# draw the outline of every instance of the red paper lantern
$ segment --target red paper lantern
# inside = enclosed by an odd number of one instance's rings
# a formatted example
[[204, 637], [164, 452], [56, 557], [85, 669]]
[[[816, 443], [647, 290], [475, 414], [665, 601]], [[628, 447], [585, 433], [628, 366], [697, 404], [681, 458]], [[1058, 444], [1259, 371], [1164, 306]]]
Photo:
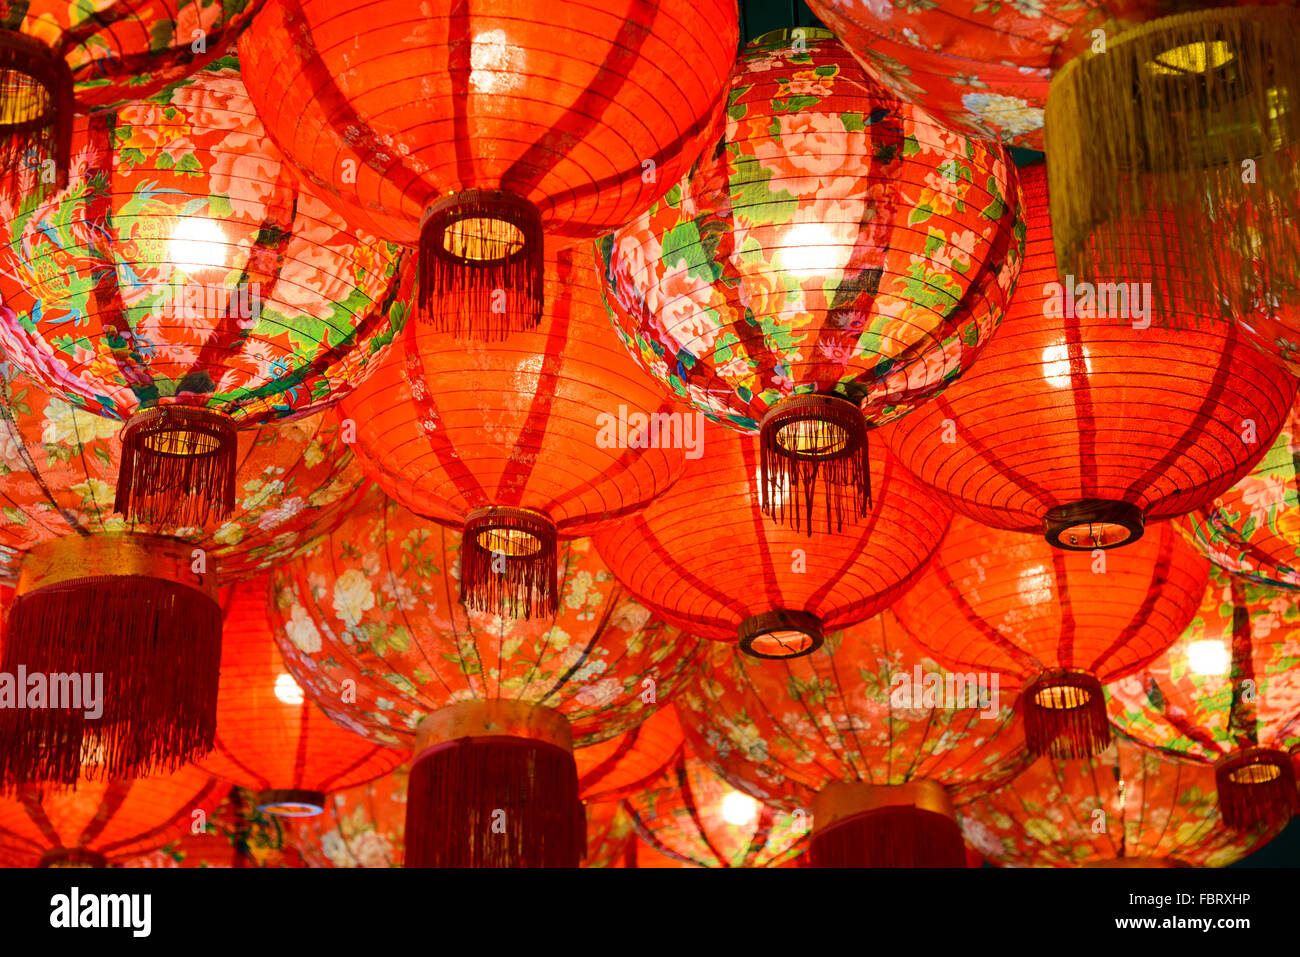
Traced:
[[1281, 825], [1257, 827], [1245, 835], [1226, 829], [1215, 805], [1215, 782], [1212, 770], [1146, 750], [1119, 734], [1111, 746], [1094, 757], [1080, 761], [1039, 761], [1003, 789], [976, 798], [962, 808], [960, 816], [964, 835], [971, 845], [995, 864], [1006, 866], [1103, 867], [1223, 867], [1253, 852], [1278, 834]]
[[811, 866], [965, 866], [965, 854], [953, 807], [1008, 780], [1027, 766], [1024, 739], [1008, 701], [988, 674], [947, 674], [908, 637], [889, 611], [867, 622], [831, 636], [817, 653], [779, 664], [752, 661], [730, 649], [715, 645], [707, 677], [677, 699], [689, 745], [738, 788], [769, 804], [799, 813], [812, 822]]
[[1231, 323], [1217, 323], [1198, 329], [1161, 329], [1134, 314], [1133, 288], [1098, 300], [1098, 288], [1059, 276], [1052, 251], [1045, 176], [1041, 166], [1021, 170], [1030, 229], [1017, 293], [1002, 327], [972, 372], [926, 408], [898, 422], [887, 434], [891, 449], [918, 478], [945, 495], [955, 509], [989, 526], [1042, 533], [1064, 548], [1109, 548], [1136, 540], [1146, 523], [1186, 513], [1232, 487], [1267, 451], [1295, 399], [1296, 380], [1247, 345]]
[[812, 499], [820, 476], [832, 529], [868, 510], [867, 430], [904, 414], [935, 396], [969, 367], [1000, 320], [1018, 272], [1023, 238], [1014, 168], [1001, 148], [955, 135], [904, 104], [864, 73], [841, 43], [823, 29], [768, 34], [747, 45], [733, 69], [723, 138], [665, 198], [599, 244], [611, 313], [627, 347], [666, 387], [716, 421], [761, 438], [764, 503], [777, 520], [814, 521]]
[[227, 50], [260, 5], [249, 0], [101, 0], [93, 5], [54, 0], [27, 0], [5, 5], [0, 14], [0, 67], [7, 77], [0, 99], [0, 166], [25, 193], [38, 184], [66, 184], [74, 112], [101, 111], [125, 100], [150, 96], [165, 84], [178, 80]]
[[[278, 641], [286, 666], [313, 700], [337, 722], [384, 744], [414, 746], [406, 828], [407, 866], [578, 865], [583, 832], [574, 748], [599, 742], [636, 726], [680, 690], [698, 668], [701, 646], [696, 639], [655, 621], [615, 583], [586, 539], [562, 545], [559, 612], [552, 618], [522, 621], [467, 610], [454, 598], [462, 561], [459, 534], [420, 519], [390, 501], [380, 501], [373, 510], [359, 511], [315, 549], [273, 575]], [[504, 832], [493, 830], [494, 812], [505, 812]]]
[[101, 718], [86, 720], [84, 708], [0, 709], [0, 783], [51, 781], [73, 784], [79, 773], [96, 779], [133, 777], [152, 771], [173, 770], [212, 747], [216, 720], [221, 621], [216, 582], [238, 580], [284, 560], [342, 519], [358, 500], [364, 480], [333, 422], [318, 415], [279, 426], [240, 432], [236, 510], [225, 523], [211, 529], [155, 527], [112, 515], [113, 486], [121, 454], [115, 422], [81, 411], [0, 368], [0, 582], [15, 585], [0, 662], [6, 673], [103, 675]]
[[589, 251], [558, 252], [546, 260], [546, 316], [535, 331], [517, 334], [506, 343], [468, 345], [422, 325], [410, 325], [399, 348], [389, 353], [371, 378], [340, 407], [340, 414], [355, 425], [359, 458], [386, 491], [406, 507], [444, 523], [464, 527], [471, 544], [462, 573], [463, 598], [476, 610], [551, 615], [556, 611], [556, 540], [588, 534], [645, 506], [677, 479], [691, 439], [699, 440], [694, 424], [626, 355], [609, 329]]
[[74, 170], [67, 187], [48, 199], [0, 197], [0, 217], [7, 225], [7, 241], [0, 245], [0, 347], [11, 361], [47, 389], [75, 406], [122, 422], [123, 451], [114, 507], [132, 519], [170, 525], [199, 525], [232, 512], [237, 496], [238, 428], [292, 419], [324, 408], [361, 381], [369, 362], [405, 322], [414, 265], [397, 246], [351, 230], [295, 178], [257, 120], [232, 57], [157, 96], [78, 120], [73, 134]]
[[957, 516], [927, 571], [892, 608], [913, 639], [945, 667], [960, 673], [999, 674], [1003, 691], [1018, 691], [1030, 751], [1064, 758], [1094, 754], [1110, 740], [1102, 685], [1136, 672], [1162, 652], [1191, 620], [1207, 581], [1210, 565], [1187, 544], [1171, 522], [1152, 526], [1140, 540], [1120, 551], [1087, 553], [1052, 548], [1036, 536], [994, 530]]
[[420, 245], [422, 299], [452, 328], [497, 334], [537, 324], [542, 310], [542, 233], [566, 243], [594, 238], [629, 220], [678, 181], [705, 146], [708, 127], [721, 108], [724, 82], [739, 36], [736, 0], [619, 0], [594, 6], [574, 0], [557, 0], [543, 8], [481, 0], [436, 0], [415, 10], [404, 0], [291, 0], [267, 5], [240, 46], [260, 113], [278, 144], [349, 220], [399, 242]]
[[1141, 671], [1108, 687], [1110, 721], [1141, 744], [1175, 758], [1197, 762], [1214, 768], [1222, 818], [1229, 828], [1248, 830], [1263, 822], [1280, 827], [1300, 811], [1296, 759], [1300, 744], [1300, 611], [1293, 594], [1244, 581], [1215, 570], [1196, 615], [1175, 643]]
[[715, 426], [706, 426], [701, 433], [701, 457], [688, 463], [684, 477], [645, 511], [596, 535], [597, 546], [616, 577], [657, 615], [703, 637], [740, 644], [747, 654], [779, 659], [813, 652], [826, 631], [859, 622], [891, 604], [909, 586], [943, 537], [950, 514], [881, 448], [872, 452], [869, 471], [876, 497], [871, 515], [847, 524], [842, 534], [805, 537], [799, 530], [772, 524], [762, 513], [758, 494], [760, 453], [755, 442]]
[[661, 774], [680, 748], [684, 739], [675, 709], [668, 705], [656, 712], [640, 724], [613, 738], [576, 749], [574, 755], [579, 775], [580, 795], [589, 808], [598, 803], [613, 802], [641, 790]]
[[336, 725], [310, 701], [282, 663], [268, 615], [268, 582], [261, 578], [226, 588], [221, 596], [223, 622], [220, 682], [217, 701], [217, 728], [214, 750], [199, 761], [201, 767], [226, 781], [255, 791], [255, 810], [273, 815], [308, 816], [321, 812], [326, 792], [361, 784], [394, 769], [404, 758], [404, 753], [381, 746]]
[[215, 811], [225, 793], [217, 781], [197, 768], [187, 767], [166, 776], [104, 782], [79, 781], [75, 790], [49, 789], [28, 785], [11, 797], [0, 799], [0, 866], [13, 867], [103, 867], [163, 846], [190, 827], [197, 811], [207, 814]]
[[161, 848], [120, 862], [117, 866], [129, 868], [214, 868], [307, 867], [303, 857], [287, 840], [285, 829], [277, 818], [261, 814], [254, 806], [254, 795], [237, 787], [232, 788], [200, 833], [189, 832]]

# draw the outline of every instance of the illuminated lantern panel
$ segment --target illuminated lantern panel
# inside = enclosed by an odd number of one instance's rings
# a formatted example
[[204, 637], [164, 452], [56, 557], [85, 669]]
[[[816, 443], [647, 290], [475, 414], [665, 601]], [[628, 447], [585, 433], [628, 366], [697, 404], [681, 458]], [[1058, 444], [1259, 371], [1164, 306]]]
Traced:
[[254, 794], [239, 788], [232, 788], [216, 810], [203, 824], [202, 830], [195, 834], [196, 821], [191, 820], [184, 835], [156, 850], [119, 862], [117, 866], [131, 868], [167, 869], [184, 868], [272, 868], [309, 866], [292, 842], [281, 819], [257, 811]]

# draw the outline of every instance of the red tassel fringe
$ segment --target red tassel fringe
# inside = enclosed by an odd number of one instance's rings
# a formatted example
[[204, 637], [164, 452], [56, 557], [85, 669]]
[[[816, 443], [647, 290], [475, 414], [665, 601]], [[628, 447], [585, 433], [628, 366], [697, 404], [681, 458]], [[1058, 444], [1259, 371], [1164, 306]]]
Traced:
[[[192, 589], [160, 579], [139, 577], [93, 577], [53, 586], [18, 597], [11, 606], [0, 669], [16, 677], [21, 664], [28, 674], [103, 674], [101, 717], [87, 720], [83, 709], [0, 708], [0, 788], [7, 790], [38, 782], [74, 786], [82, 772], [90, 779], [132, 778], [154, 772], [168, 773], [211, 750], [214, 745], [222, 620], [219, 605]], [[94, 764], [83, 767], [83, 756], [94, 755]]]
[[[505, 339], [510, 332], [535, 328], [541, 320], [543, 302], [544, 242], [540, 216], [533, 204], [504, 192], [470, 189], [448, 196], [430, 208], [422, 225], [418, 250], [420, 319], [459, 337], [487, 341]], [[446, 248], [449, 235], [453, 240], [451, 249]]]
[[966, 867], [966, 852], [960, 830], [956, 822], [946, 816], [907, 805], [880, 808], [843, 819], [826, 828], [814, 830], [810, 848], [811, 866], [816, 868], [883, 867], [893, 868]]
[[1219, 808], [1225, 824], [1229, 829], [1247, 831], [1262, 824], [1282, 826], [1300, 811], [1300, 796], [1292, 758], [1284, 752], [1260, 747], [1232, 753], [1215, 767]]
[[[39, 41], [22, 33], [0, 30], [0, 177], [14, 192], [27, 191], [35, 195], [44, 195], [46, 186], [61, 190], [67, 184], [75, 103], [73, 76], [64, 58]], [[53, 178], [46, 181], [46, 160], [53, 160]]]
[[[558, 610], [558, 572], [557, 533], [553, 523], [536, 513], [524, 510], [498, 507], [474, 512], [467, 518], [462, 538], [461, 561], [461, 600], [468, 608], [513, 618], [552, 617]], [[538, 550], [525, 554], [511, 554], [511, 541], [521, 536], [540, 544]]]
[[237, 462], [237, 429], [228, 417], [205, 409], [179, 406], [164, 406], [137, 411], [121, 430], [122, 454], [114, 508], [130, 520], [161, 527], [206, 526], [210, 520], [226, 518], [234, 509]]
[[548, 743], [524, 738], [492, 736], [463, 738], [430, 748], [415, 758], [409, 777], [405, 834], [407, 867], [578, 867], [585, 839], [585, 817], [579, 797], [577, 769], [571, 753]]
[[[787, 511], [794, 529], [801, 525], [801, 516], [806, 516], [806, 534], [812, 536], [815, 494], [819, 475], [823, 489], [827, 532], [841, 532], [847, 516], [850, 522], [868, 515], [872, 506], [867, 431], [864, 416], [852, 403], [835, 397], [815, 396], [794, 396], [774, 407], [763, 420], [760, 433], [760, 507], [779, 524], [785, 524]], [[845, 453], [835, 457], [802, 453], [784, 448], [777, 437], [796, 438], [799, 448], [828, 449], [844, 443]]]
[[[1089, 757], [1101, 752], [1110, 744], [1111, 736], [1102, 687], [1095, 677], [1081, 672], [1061, 671], [1043, 674], [1026, 686], [1021, 696], [1027, 746], [1031, 754], [1067, 760]], [[1053, 707], [1040, 702], [1059, 701], [1060, 706]]]

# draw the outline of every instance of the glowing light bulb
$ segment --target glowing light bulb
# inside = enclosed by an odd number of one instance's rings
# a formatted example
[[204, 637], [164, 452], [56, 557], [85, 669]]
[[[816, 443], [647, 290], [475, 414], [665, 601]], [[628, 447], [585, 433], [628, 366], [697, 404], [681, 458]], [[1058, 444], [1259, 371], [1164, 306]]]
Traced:
[[1187, 658], [1189, 667], [1193, 673], [1203, 675], [1224, 675], [1229, 670], [1230, 656], [1228, 649], [1222, 641], [1209, 639], [1190, 642], [1187, 649]]
[[[1072, 368], [1068, 346], [1062, 344], [1045, 347], [1042, 354], [1043, 374], [1046, 382], [1053, 387], [1062, 389], [1069, 388], [1072, 383]], [[1092, 373], [1089, 353], [1086, 347], [1081, 347], [1084, 374]]]
[[470, 51], [471, 71], [469, 84], [474, 93], [499, 94], [517, 89], [522, 86], [525, 66], [525, 50], [509, 43], [505, 30], [497, 29], [483, 32], [473, 37]]
[[847, 242], [827, 225], [816, 223], [799, 223], [791, 227], [782, 237], [781, 246], [776, 258], [779, 268], [792, 274], [805, 276], [834, 273], [844, 268], [852, 251], [852, 242]]
[[226, 268], [231, 244], [221, 225], [213, 220], [199, 217], [186, 217], [179, 222], [171, 237], [169, 244], [169, 255], [175, 267], [188, 272]]
[[274, 693], [281, 702], [290, 705], [299, 705], [303, 703], [304, 696], [301, 688], [290, 674], [282, 673], [277, 676], [274, 687]]
[[725, 821], [731, 825], [742, 826], [751, 823], [757, 817], [758, 803], [754, 798], [737, 791], [730, 791], [724, 797], [722, 803], [722, 814]]

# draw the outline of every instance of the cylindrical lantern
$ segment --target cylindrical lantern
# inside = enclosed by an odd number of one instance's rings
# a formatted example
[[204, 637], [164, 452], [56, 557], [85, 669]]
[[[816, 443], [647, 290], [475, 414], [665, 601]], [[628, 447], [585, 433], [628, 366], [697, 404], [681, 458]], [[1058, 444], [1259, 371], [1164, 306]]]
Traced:
[[59, 0], [29, 0], [4, 6], [0, 14], [0, 68], [5, 78], [0, 97], [0, 172], [24, 194], [66, 185], [75, 112], [101, 111], [125, 100], [153, 95], [162, 85], [178, 80], [226, 51], [260, 6], [250, 0], [153, 0], [101, 0], [93, 5], [69, 3]]
[[545, 267], [547, 301], [543, 320], [536, 330], [514, 336], [506, 343], [468, 344], [423, 325], [412, 325], [370, 378], [338, 411], [356, 430], [358, 456], [387, 493], [416, 513], [464, 528], [469, 545], [461, 577], [464, 598], [474, 610], [548, 616], [556, 613], [556, 540], [585, 534], [641, 508], [672, 484], [700, 439], [694, 422], [629, 359], [608, 327], [589, 250], [550, 254]]
[[225, 790], [209, 775], [193, 767], [187, 767], [167, 776], [102, 782], [78, 781], [75, 790], [49, 789], [30, 785], [0, 800], [0, 865], [8, 867], [105, 867], [165, 845], [191, 827], [199, 812], [206, 816], [216, 811]]
[[1243, 835], [1226, 829], [1215, 805], [1215, 779], [1211, 769], [1147, 750], [1119, 734], [1110, 747], [1093, 757], [1082, 761], [1039, 761], [1000, 790], [976, 798], [961, 809], [960, 820], [967, 841], [990, 861], [1000, 866], [1069, 867], [1223, 867], [1253, 852], [1277, 834], [1281, 826], [1260, 826]]
[[466, 610], [456, 599], [461, 550], [457, 533], [422, 520], [388, 500], [359, 511], [315, 549], [273, 575], [279, 644], [287, 667], [310, 697], [338, 722], [379, 742], [414, 747], [406, 830], [407, 866], [579, 862], [583, 830], [573, 748], [597, 743], [638, 725], [691, 679], [700, 661], [701, 642], [654, 620], [615, 583], [587, 539], [562, 543], [559, 612], [552, 618], [521, 621]]
[[812, 822], [811, 866], [965, 866], [965, 854], [953, 807], [1015, 776], [1029, 760], [1013, 710], [991, 672], [959, 674], [944, 671], [908, 638], [889, 611], [869, 621], [829, 636], [821, 649], [801, 659], [780, 663], [753, 661], [731, 649], [716, 645], [706, 677], [677, 701], [690, 746], [734, 785], [769, 804], [801, 813]]
[[654, 613], [705, 638], [738, 643], [745, 653], [764, 658], [783, 658], [812, 653], [822, 642], [825, 632], [861, 621], [887, 606], [909, 587], [944, 535], [950, 513], [882, 448], [873, 449], [868, 466], [876, 498], [870, 515], [847, 524], [842, 534], [805, 537], [799, 530], [772, 524], [762, 513], [758, 495], [760, 449], [748, 438], [710, 424], [701, 431], [701, 457], [688, 463], [684, 478], [642, 513], [595, 536], [597, 547], [615, 575]]
[[1220, 809], [1226, 826], [1247, 831], [1262, 821], [1280, 826], [1300, 811], [1295, 760], [1300, 744], [1300, 616], [1293, 594], [1251, 583], [1216, 570], [1195, 618], [1172, 647], [1137, 674], [1109, 685], [1109, 714], [1114, 725], [1146, 747], [1214, 768]]
[[721, 107], [724, 82], [738, 40], [736, 0], [616, 0], [595, 6], [575, 0], [555, 0], [544, 7], [475, 0], [434, 0], [415, 9], [405, 0], [294, 0], [267, 5], [240, 46], [260, 114], [280, 147], [346, 218], [387, 238], [420, 247], [421, 301], [445, 328], [491, 336], [536, 325], [544, 304], [542, 234], [567, 243], [593, 238], [631, 219], [678, 181], [705, 146], [707, 133]]
[[114, 507], [131, 519], [171, 525], [198, 525], [230, 515], [240, 494], [237, 429], [302, 416], [339, 398], [364, 376], [368, 363], [406, 319], [413, 268], [399, 247], [353, 231], [295, 178], [255, 116], [233, 59], [228, 57], [152, 99], [130, 102], [104, 113], [79, 118], [73, 132], [74, 169], [68, 185], [47, 201], [0, 199], [7, 240], [0, 247], [0, 345], [8, 359], [62, 399], [80, 408], [126, 423]]
[[1136, 261], [1129, 274], [1134, 281], [1104, 289], [1059, 274], [1052, 251], [1045, 176], [1040, 165], [1021, 169], [1030, 224], [1024, 266], [1008, 316], [974, 369], [936, 401], [890, 428], [887, 439], [902, 463], [964, 514], [998, 528], [1041, 532], [1061, 548], [1105, 549], [1135, 541], [1147, 523], [1188, 512], [1230, 488], [1266, 453], [1295, 399], [1296, 380], [1245, 343], [1231, 324], [1175, 331], [1150, 325], [1149, 298], [1141, 289], [1154, 278]]
[[322, 812], [326, 793], [360, 784], [393, 770], [404, 758], [403, 752], [378, 745], [337, 725], [306, 697], [282, 663], [268, 615], [268, 580], [260, 578], [225, 588], [220, 597], [222, 612], [221, 674], [217, 702], [217, 727], [214, 750], [199, 761], [201, 767], [220, 778], [253, 791], [256, 811], [273, 815], [308, 816]]
[[131, 777], [153, 770], [171, 770], [211, 748], [215, 731], [221, 627], [217, 580], [234, 581], [292, 556], [303, 544], [333, 527], [357, 501], [364, 481], [334, 423], [320, 415], [240, 434], [237, 511], [217, 528], [155, 528], [112, 515], [113, 487], [121, 452], [113, 422], [72, 407], [18, 375], [0, 380], [0, 582], [17, 586], [10, 604], [0, 664], [8, 674], [79, 674], [66, 702], [45, 701], [45, 708], [0, 708], [0, 784], [47, 781], [73, 784], [79, 773], [96, 779]]
[[[716, 421], [761, 438], [764, 510], [811, 529], [814, 519], [836, 529], [869, 510], [867, 430], [902, 415], [936, 395], [969, 366], [999, 323], [1019, 268], [1023, 232], [1014, 170], [1003, 149], [949, 132], [907, 106], [864, 73], [840, 42], [824, 30], [808, 29], [763, 36], [745, 47], [732, 73], [724, 136], [676, 190], [599, 244], [611, 313], [627, 347], [666, 387]], [[820, 482], [826, 505], [812, 503]]]
[[811, 0], [811, 7], [890, 88], [955, 129], [1043, 150], [1056, 188], [1053, 205], [1063, 272], [1093, 283], [1129, 277], [1136, 261], [1149, 266], [1157, 302], [1172, 307], [1168, 293], [1177, 285], [1201, 319], [1248, 316], [1259, 309], [1274, 315], [1279, 304], [1294, 318], [1300, 281], [1300, 220], [1293, 199], [1300, 186], [1300, 114], [1293, 105], [1300, 93], [1300, 54], [1289, 39], [1300, 27], [1300, 14], [1291, 2], [1136, 0], [1077, 3], [1072, 0], [1043, 0], [1011, 6], [967, 0], [937, 4], [864, 4], [856, 0]]
[[1300, 590], [1300, 409], [1294, 407], [1268, 453], [1237, 484], [1188, 515], [1180, 527], [1217, 566], [1266, 585]]
[[926, 572], [893, 608], [900, 622], [923, 648], [944, 666], [960, 673], [999, 674], [1002, 691], [1018, 695], [1028, 743], [1033, 753], [1076, 758], [1101, 751], [1110, 738], [1102, 686], [1137, 671], [1165, 650], [1193, 617], [1209, 576], [1209, 564], [1187, 544], [1171, 522], [1152, 526], [1138, 542], [1120, 551], [1088, 553], [1055, 549], [1036, 536], [992, 529], [958, 516]]

